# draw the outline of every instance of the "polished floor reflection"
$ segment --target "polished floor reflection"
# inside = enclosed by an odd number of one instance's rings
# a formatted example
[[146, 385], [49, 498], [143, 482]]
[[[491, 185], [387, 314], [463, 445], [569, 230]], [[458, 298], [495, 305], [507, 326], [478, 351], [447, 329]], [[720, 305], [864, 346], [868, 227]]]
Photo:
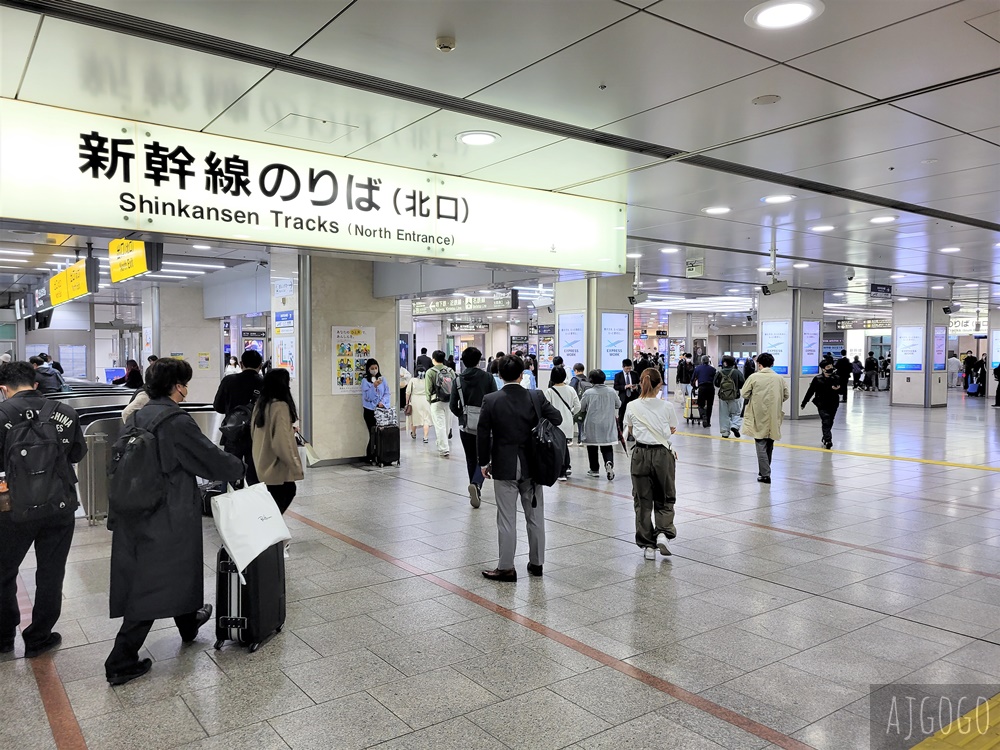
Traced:
[[[299, 489], [288, 570], [289, 618], [284, 632], [252, 656], [231, 644], [216, 653], [210, 632], [184, 647], [168, 622], [158, 623], [145, 649], [155, 661], [151, 675], [115, 689], [103, 679], [103, 662], [118, 624], [107, 619], [109, 533], [79, 526], [66, 581], [62, 648], [42, 665], [15, 658], [0, 663], [0, 747], [35, 748], [65, 747], [118, 748], [504, 748], [659, 748], [870, 747], [869, 694], [878, 684], [970, 684], [1000, 692], [1000, 446], [992, 399], [969, 399], [953, 391], [948, 410], [889, 409], [887, 394], [853, 394], [836, 419], [833, 453], [821, 450], [819, 420], [786, 424], [784, 447], [776, 447], [772, 486], [758, 485], [752, 443], [718, 438], [715, 429], [689, 428], [679, 438], [677, 532], [672, 557], [647, 561], [635, 546], [630, 486], [622, 452], [615, 482], [585, 477], [585, 450], [573, 448], [574, 478], [544, 495], [549, 539], [544, 578], [526, 576], [526, 541], [521, 528], [517, 584], [493, 584], [479, 574], [496, 562], [496, 527], [489, 484], [479, 511], [469, 507], [460, 445], [447, 460], [405, 434], [402, 468], [370, 471], [344, 466], [311, 471]], [[207, 522], [205, 588], [213, 592], [216, 534]], [[30, 596], [33, 570], [22, 576]]]

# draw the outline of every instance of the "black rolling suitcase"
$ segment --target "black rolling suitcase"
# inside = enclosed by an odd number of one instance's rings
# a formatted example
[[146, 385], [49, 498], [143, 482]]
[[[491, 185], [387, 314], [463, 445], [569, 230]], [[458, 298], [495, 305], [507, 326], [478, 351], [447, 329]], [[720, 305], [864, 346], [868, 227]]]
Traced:
[[371, 427], [375, 456], [375, 464], [381, 467], [400, 463], [400, 431], [397, 425]]
[[279, 542], [261, 553], [247, 568], [244, 574], [247, 584], [241, 584], [238, 570], [223, 547], [219, 549], [217, 565], [216, 641], [215, 648], [219, 650], [227, 640], [233, 640], [248, 646], [251, 654], [282, 629], [286, 616], [285, 564], [284, 552], [285, 542]]

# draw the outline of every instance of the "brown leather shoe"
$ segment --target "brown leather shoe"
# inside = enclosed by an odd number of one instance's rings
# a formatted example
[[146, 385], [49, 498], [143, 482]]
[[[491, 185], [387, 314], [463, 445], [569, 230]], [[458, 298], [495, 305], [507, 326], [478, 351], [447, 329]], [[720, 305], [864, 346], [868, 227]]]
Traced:
[[482, 571], [483, 578], [499, 582], [517, 582], [517, 574], [515, 569], [503, 570], [498, 568], [493, 570], [486, 570]]

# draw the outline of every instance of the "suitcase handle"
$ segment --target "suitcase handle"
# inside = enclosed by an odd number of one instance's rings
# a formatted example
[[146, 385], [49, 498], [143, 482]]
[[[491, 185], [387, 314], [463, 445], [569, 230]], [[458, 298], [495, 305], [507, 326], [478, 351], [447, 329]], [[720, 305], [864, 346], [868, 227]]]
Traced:
[[219, 563], [220, 572], [228, 574], [240, 573], [235, 563], [230, 560], [224, 560]]

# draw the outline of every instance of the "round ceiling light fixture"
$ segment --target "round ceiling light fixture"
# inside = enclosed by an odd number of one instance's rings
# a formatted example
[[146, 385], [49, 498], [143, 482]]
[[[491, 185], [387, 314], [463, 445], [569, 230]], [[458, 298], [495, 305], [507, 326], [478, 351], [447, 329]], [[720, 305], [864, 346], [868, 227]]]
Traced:
[[795, 195], [785, 194], [779, 194], [767, 196], [761, 199], [765, 204], [781, 204], [790, 202], [795, 199]]
[[667, 254], [673, 254], [679, 252], [680, 248], [676, 247], [664, 247], [660, 249], [660, 253]]
[[905, 278], [905, 274], [894, 274], [890, 276], [890, 279], [900, 279]]
[[498, 134], [490, 131], [465, 131], [460, 133], [456, 136], [456, 140], [464, 145], [475, 146], [483, 146], [492, 145], [502, 137]]
[[732, 210], [728, 207], [724, 206], [711, 206], [702, 209], [702, 212], [711, 215], [721, 215], [729, 213]]
[[845, 296], [845, 293], [843, 292], [837, 292], [832, 294], [835, 297], [841, 297]]
[[204, 251], [211, 250], [211, 246], [198, 244], [199, 245], [192, 245], [193, 249]]
[[934, 290], [943, 290], [944, 288], [944, 286], [939, 286], [932, 286], [931, 289]]
[[884, 224], [891, 223], [897, 220], [899, 216], [893, 215], [883, 215], [874, 217], [869, 220], [871, 224]]
[[960, 252], [960, 248], [958, 247], [948, 247], [944, 248], [941, 248], [940, 252], [945, 253], [953, 253]]
[[810, 228], [810, 231], [815, 232], [825, 232], [832, 231], [835, 227], [831, 225], [819, 225]]
[[756, 6], [747, 12], [744, 18], [745, 23], [752, 28], [767, 30], [777, 30], [789, 28], [803, 24], [816, 18], [825, 11], [825, 4], [820, 0], [769, 0]]
[[656, 279], [657, 283], [669, 283], [670, 279], [668, 278], [660, 278]]

